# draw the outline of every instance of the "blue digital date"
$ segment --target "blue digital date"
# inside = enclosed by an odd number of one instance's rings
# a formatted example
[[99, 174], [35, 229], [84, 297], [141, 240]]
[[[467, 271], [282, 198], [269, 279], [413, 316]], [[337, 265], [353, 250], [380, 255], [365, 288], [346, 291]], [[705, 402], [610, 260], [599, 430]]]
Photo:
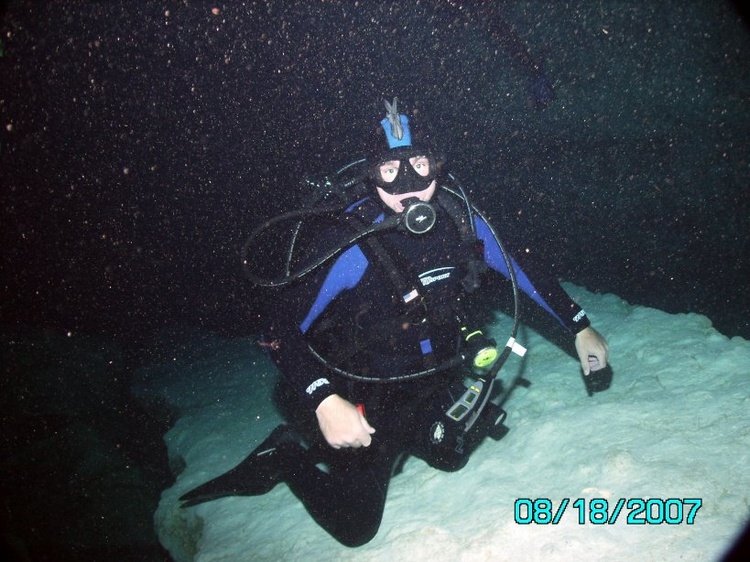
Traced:
[[578, 524], [614, 525], [622, 515], [627, 525], [658, 525], [662, 524], [675, 525], [683, 524], [692, 525], [704, 501], [700, 498], [671, 498], [667, 499], [653, 498], [645, 499], [637, 498], [610, 500], [599, 498], [587, 500], [579, 498], [571, 502], [570, 498], [563, 498], [556, 507], [550, 499], [544, 498], [532, 499], [520, 498], [515, 500], [514, 509], [514, 520], [518, 525], [535, 524], [544, 525], [549, 524], [558, 525], [569, 506], [576, 512]]

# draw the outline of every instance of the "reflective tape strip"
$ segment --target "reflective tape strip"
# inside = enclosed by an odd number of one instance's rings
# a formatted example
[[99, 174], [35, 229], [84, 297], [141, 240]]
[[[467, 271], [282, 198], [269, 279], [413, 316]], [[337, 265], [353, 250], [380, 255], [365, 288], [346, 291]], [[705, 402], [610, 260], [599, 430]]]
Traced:
[[515, 338], [511, 337], [505, 346], [510, 348], [512, 352], [522, 357], [526, 354], [527, 349], [516, 341]]

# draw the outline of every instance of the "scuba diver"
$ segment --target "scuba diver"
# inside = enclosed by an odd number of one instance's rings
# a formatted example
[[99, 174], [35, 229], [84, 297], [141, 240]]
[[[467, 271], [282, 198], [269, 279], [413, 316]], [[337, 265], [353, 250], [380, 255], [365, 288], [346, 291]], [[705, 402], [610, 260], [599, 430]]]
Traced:
[[[266, 278], [257, 272], [265, 260], [243, 256], [247, 273], [257, 285], [285, 288], [283, 298], [273, 299], [270, 325], [263, 344], [283, 375], [277, 399], [286, 419], [239, 466], [181, 496], [183, 508], [231, 495], [262, 495], [284, 481], [318, 524], [342, 544], [353, 547], [367, 543], [378, 533], [390, 480], [410, 454], [443, 471], [456, 471], [465, 466], [471, 453], [486, 436], [498, 440], [506, 433], [505, 414], [493, 380], [508, 354], [526, 351], [515, 339], [518, 317], [519, 288], [551, 315], [573, 336], [584, 374], [607, 366], [608, 346], [603, 337], [592, 328], [584, 310], [571, 300], [555, 280], [529, 279], [507, 252], [488, 221], [474, 208], [438, 153], [413, 141], [408, 118], [399, 113], [395, 98], [381, 124], [388, 146], [358, 163], [363, 171], [346, 180], [328, 182], [315, 206], [272, 219], [255, 231], [246, 244], [246, 252], [258, 250], [257, 237], [274, 226], [297, 220], [282, 277]], [[516, 307], [515, 322], [505, 348], [488, 338], [472, 318], [470, 300], [490, 268], [511, 281]]]

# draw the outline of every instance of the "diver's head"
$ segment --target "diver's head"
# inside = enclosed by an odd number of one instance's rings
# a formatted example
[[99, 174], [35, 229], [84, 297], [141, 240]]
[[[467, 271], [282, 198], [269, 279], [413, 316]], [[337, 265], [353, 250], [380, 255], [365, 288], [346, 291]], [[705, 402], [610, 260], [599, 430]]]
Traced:
[[389, 148], [370, 160], [370, 178], [375, 187], [379, 197], [387, 207], [400, 214], [404, 209], [404, 201], [415, 198], [423, 202], [428, 202], [435, 194], [438, 169], [436, 158], [430, 150], [413, 146], [408, 118], [397, 113], [397, 100], [392, 104], [385, 103], [388, 113], [381, 123]]

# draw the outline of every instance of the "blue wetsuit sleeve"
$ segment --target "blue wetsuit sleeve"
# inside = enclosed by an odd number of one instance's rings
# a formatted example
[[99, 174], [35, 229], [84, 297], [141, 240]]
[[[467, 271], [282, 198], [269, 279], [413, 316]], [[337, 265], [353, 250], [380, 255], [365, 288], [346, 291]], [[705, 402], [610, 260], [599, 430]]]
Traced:
[[[544, 282], [533, 283], [515, 260], [511, 257], [511, 263], [520, 289], [553, 317], [570, 332], [575, 334], [591, 324], [584, 310], [567, 295], [557, 281], [552, 280]], [[477, 237], [483, 243], [484, 251], [484, 260], [490, 268], [500, 273], [507, 278], [510, 277], [506, 261], [498, 243], [488, 225], [479, 217], [475, 217], [475, 222]]]

